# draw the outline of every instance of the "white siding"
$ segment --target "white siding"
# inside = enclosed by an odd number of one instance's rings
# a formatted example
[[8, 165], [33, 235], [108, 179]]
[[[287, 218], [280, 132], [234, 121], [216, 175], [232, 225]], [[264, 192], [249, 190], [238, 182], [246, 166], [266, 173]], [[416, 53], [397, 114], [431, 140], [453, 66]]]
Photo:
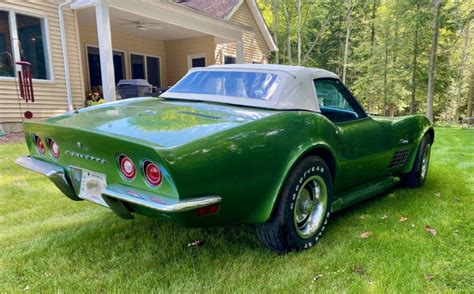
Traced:
[[[50, 81], [34, 80], [34, 86], [35, 102], [26, 104], [25, 102], [21, 102], [22, 111], [29, 110], [33, 112], [35, 119], [46, 118], [62, 113], [68, 110], [65, 79], [59, 23], [58, 10], [58, 5], [52, 1], [14, 1], [0, 3], [0, 9], [7, 10], [11, 10], [22, 13], [45, 17], [47, 24], [47, 35], [49, 36], [50, 54], [52, 61], [52, 65], [51, 74], [54, 79]], [[78, 45], [78, 32], [75, 12], [69, 10], [65, 10], [65, 20], [67, 35], [67, 47], [68, 51], [72, 94], [73, 98], [73, 104], [78, 107], [82, 106], [84, 95], [84, 89], [82, 77], [82, 70], [80, 62], [80, 49]], [[10, 78], [0, 78], [0, 123], [7, 123], [20, 122], [21, 120], [17, 91], [16, 79]]]

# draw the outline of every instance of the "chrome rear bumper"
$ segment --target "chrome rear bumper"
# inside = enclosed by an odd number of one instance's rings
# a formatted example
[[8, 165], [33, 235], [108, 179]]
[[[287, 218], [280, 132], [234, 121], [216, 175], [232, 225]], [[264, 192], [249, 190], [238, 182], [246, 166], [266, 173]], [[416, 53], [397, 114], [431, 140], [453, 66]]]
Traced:
[[217, 196], [208, 196], [181, 200], [173, 198], [165, 197], [135, 188], [131, 188], [117, 184], [107, 185], [107, 189], [103, 192], [103, 196], [109, 197], [156, 210], [164, 212], [179, 212], [191, 210], [210, 205], [218, 203], [221, 201], [221, 197]]
[[20, 157], [16, 160], [16, 164], [33, 171], [46, 176], [69, 198], [75, 201], [84, 200], [77, 196], [71, 184], [67, 178], [64, 172], [63, 168], [57, 165], [36, 159], [29, 157]]
[[[221, 202], [221, 197], [217, 196], [208, 196], [181, 200], [167, 197], [145, 191], [140, 189], [132, 188], [117, 184], [112, 184], [107, 186], [102, 195], [104, 199], [112, 210], [121, 217], [126, 218], [132, 218], [130, 212], [122, 202], [130, 203], [162, 212], [179, 212], [191, 210]], [[15, 162], [21, 166], [46, 176], [69, 198], [76, 201], [84, 199], [78, 197], [72, 185], [66, 176], [63, 167], [27, 156], [29, 157], [19, 157]]]

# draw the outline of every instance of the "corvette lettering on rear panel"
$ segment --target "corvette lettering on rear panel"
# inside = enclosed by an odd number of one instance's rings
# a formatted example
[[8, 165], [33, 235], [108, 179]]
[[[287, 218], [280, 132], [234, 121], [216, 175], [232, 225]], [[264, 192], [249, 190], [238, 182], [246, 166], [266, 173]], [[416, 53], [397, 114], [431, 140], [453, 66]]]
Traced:
[[107, 163], [106, 162], [106, 160], [86, 154], [82, 154], [80, 153], [67, 150], [64, 153], [70, 156], [79, 158], [91, 161], [93, 161], [103, 164]]

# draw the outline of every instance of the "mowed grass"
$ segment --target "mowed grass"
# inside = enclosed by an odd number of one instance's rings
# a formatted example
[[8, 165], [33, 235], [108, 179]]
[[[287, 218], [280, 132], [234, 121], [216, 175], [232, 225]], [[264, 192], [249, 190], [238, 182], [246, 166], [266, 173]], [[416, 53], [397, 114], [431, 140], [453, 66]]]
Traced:
[[[122, 220], [106, 209], [87, 202], [73, 202], [64, 197], [47, 179], [18, 167], [13, 163], [16, 157], [28, 152], [23, 145], [0, 145], [0, 292], [32, 291], [81, 292], [113, 291], [120, 292], [257, 292], [283, 291], [288, 292], [388, 292], [452, 291], [474, 292], [473, 218], [474, 174], [474, 130], [438, 128], [428, 178], [423, 188], [416, 189], [398, 188], [334, 215], [322, 240], [313, 248], [307, 251], [280, 256], [268, 251], [259, 244], [252, 226], [236, 226], [190, 229], [140, 216], [131, 221]], [[438, 231], [435, 236], [424, 230], [426, 224]], [[204, 241], [202, 246], [187, 246], [196, 239]], [[363, 232], [372, 232], [368, 238], [359, 237]], [[400, 223], [401, 216], [409, 218]]]

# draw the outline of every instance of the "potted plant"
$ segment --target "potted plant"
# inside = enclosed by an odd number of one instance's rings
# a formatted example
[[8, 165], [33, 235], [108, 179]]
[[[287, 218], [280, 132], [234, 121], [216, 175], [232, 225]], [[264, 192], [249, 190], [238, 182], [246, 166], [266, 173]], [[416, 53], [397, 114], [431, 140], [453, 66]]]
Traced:
[[97, 88], [96, 88], [89, 91], [86, 93], [86, 97], [84, 105], [86, 107], [97, 105], [104, 103], [104, 98], [103, 100], [102, 92]]

